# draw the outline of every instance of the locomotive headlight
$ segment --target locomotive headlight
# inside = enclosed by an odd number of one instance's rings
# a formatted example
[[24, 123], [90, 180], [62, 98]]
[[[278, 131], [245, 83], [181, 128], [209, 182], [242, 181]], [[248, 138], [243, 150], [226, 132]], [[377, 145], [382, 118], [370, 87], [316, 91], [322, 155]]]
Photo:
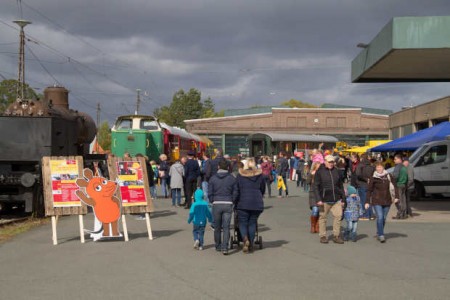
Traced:
[[25, 187], [29, 187], [33, 186], [36, 180], [35, 179], [34, 175], [33, 175], [30, 173], [26, 173], [22, 175], [20, 179], [21, 184]]

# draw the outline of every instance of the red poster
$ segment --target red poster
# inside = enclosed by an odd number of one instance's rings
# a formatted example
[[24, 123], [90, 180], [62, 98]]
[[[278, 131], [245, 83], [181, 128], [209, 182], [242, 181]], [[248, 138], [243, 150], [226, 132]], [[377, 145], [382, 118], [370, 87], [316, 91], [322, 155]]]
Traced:
[[81, 202], [74, 192], [79, 189], [75, 182], [78, 177], [78, 164], [76, 160], [51, 160], [50, 164], [52, 187], [53, 203], [53, 207], [62, 207], [81, 206]]
[[123, 207], [130, 206], [146, 206], [147, 202], [144, 185], [144, 181], [142, 168], [140, 162], [132, 161], [124, 161], [120, 162], [117, 162], [117, 169], [122, 202]]

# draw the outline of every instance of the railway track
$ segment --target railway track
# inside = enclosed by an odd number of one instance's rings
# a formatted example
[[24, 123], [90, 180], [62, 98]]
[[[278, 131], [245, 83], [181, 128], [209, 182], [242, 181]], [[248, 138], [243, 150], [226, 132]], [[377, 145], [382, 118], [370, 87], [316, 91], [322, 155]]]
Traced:
[[0, 227], [2, 227], [6, 225], [23, 222], [30, 219], [32, 217], [30, 216], [0, 216]]

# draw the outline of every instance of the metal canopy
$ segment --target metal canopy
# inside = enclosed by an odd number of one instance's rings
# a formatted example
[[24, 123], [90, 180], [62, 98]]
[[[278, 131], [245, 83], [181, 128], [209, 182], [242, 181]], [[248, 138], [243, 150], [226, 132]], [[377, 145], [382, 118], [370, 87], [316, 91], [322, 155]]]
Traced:
[[445, 82], [450, 81], [450, 16], [439, 16], [435, 17], [400, 17], [392, 19], [352, 62], [352, 82], [358, 83], [369, 82]]
[[323, 142], [334, 143], [338, 141], [338, 139], [332, 136], [322, 135], [311, 135], [295, 134], [279, 133], [267, 132], [262, 133], [258, 133], [250, 135], [250, 139], [252, 139], [265, 136], [269, 136], [273, 142]]

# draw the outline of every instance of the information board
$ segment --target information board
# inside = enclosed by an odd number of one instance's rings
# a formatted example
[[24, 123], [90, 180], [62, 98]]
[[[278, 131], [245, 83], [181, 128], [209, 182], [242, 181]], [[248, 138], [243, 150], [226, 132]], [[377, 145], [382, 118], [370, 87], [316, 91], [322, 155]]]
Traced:
[[80, 156], [69, 156], [67, 157], [42, 157], [42, 167], [45, 209], [46, 216], [73, 215], [78, 214], [78, 215], [87, 213], [87, 208], [74, 193], [79, 189], [75, 182], [78, 177], [82, 177], [83, 163], [83, 158]]
[[53, 207], [60, 207], [81, 206], [81, 202], [74, 192], [78, 189], [78, 187], [75, 182], [78, 177], [78, 164], [77, 160], [73, 159], [64, 159], [60, 160], [50, 160], [50, 167], [52, 187], [53, 203]]
[[123, 207], [138, 206], [147, 206], [147, 199], [145, 191], [144, 178], [143, 171], [143, 167], [139, 161], [116, 161], [117, 172], [117, 176], [121, 194], [122, 204]]

